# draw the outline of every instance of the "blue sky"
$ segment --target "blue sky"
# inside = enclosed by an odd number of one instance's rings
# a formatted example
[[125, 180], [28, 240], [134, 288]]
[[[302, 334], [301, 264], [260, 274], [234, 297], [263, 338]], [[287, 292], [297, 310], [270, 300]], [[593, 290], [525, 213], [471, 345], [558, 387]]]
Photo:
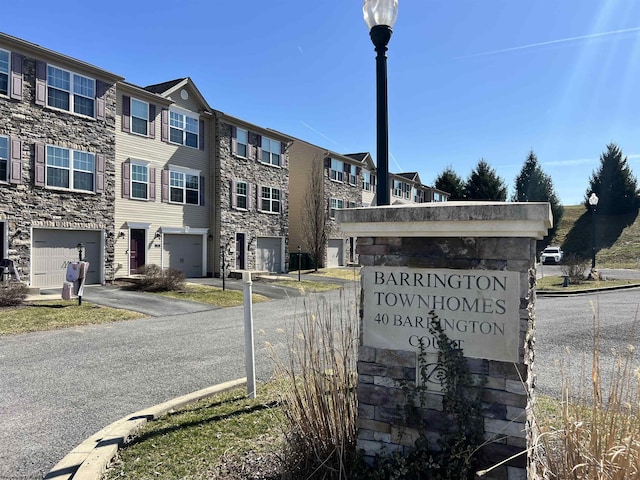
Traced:
[[[589, 179], [609, 141], [619, 144], [636, 176], [640, 170], [640, 3], [636, 0], [537, 0], [533, 2], [506, 0], [400, 0], [398, 18], [388, 51], [390, 169], [395, 172], [418, 171], [424, 184], [430, 184], [449, 165], [464, 179], [483, 157], [511, 188], [530, 150], [536, 153], [544, 171], [550, 175], [563, 205], [577, 204], [583, 199]], [[16, 23], [0, 17], [0, 30], [124, 76], [128, 81], [142, 86], [190, 75], [213, 108], [341, 153], [376, 151], [375, 110], [375, 53], [362, 17], [361, 0], [250, 0], [114, 1], [97, 3], [62, 0], [53, 9], [49, 1], [20, 2]]]

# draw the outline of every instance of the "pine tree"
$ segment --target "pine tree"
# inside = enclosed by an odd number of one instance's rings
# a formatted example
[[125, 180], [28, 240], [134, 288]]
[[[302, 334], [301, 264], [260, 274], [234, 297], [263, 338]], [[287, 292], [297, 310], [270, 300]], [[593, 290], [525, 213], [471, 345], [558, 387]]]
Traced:
[[552, 182], [551, 177], [544, 173], [539, 164], [536, 155], [531, 150], [519, 174], [515, 180], [515, 191], [510, 199], [515, 202], [549, 202], [551, 207], [553, 222], [553, 226], [543, 241], [544, 246], [552, 238], [563, 215], [564, 209], [560, 202], [558, 197], [555, 192]]
[[465, 198], [468, 200], [482, 200], [505, 201], [507, 197], [507, 188], [502, 178], [498, 176], [496, 172], [489, 165], [484, 159], [481, 159], [466, 181], [465, 188]]
[[450, 194], [449, 200], [453, 201], [458, 200], [464, 200], [464, 184], [460, 176], [453, 170], [452, 166], [447, 166], [445, 170], [439, 174], [434, 183], [434, 187]]
[[586, 192], [584, 204], [587, 209], [591, 208], [587, 200], [593, 191], [599, 198], [597, 208], [600, 213], [610, 215], [629, 213], [637, 211], [640, 206], [640, 192], [637, 185], [637, 180], [629, 168], [626, 157], [623, 158], [621, 149], [614, 143], [610, 143], [607, 147], [607, 151], [602, 153], [600, 157], [600, 166], [598, 170], [593, 172], [590, 178], [589, 187]]

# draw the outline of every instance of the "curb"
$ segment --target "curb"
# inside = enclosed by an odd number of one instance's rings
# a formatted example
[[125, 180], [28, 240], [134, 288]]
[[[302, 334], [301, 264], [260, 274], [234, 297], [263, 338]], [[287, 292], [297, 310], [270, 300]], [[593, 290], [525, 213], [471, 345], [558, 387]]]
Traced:
[[609, 287], [595, 288], [589, 288], [577, 290], [564, 291], [558, 290], [536, 290], [536, 296], [562, 297], [574, 295], [579, 294], [585, 294], [603, 292], [636, 288], [640, 287], [640, 283], [634, 283], [636, 284], [622, 285]]
[[119, 448], [126, 443], [136, 431], [149, 421], [154, 420], [173, 410], [193, 402], [246, 384], [246, 378], [227, 382], [190, 393], [146, 409], [141, 410], [125, 417], [100, 430], [88, 438], [76, 447], [53, 467], [43, 480], [100, 480], [108, 465], [117, 453]]

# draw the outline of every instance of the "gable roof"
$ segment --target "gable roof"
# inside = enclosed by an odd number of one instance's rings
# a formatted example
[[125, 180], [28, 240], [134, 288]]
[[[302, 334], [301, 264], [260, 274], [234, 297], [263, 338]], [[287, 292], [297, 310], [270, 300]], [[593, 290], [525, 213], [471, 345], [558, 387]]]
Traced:
[[405, 172], [403, 173], [398, 173], [394, 175], [398, 176], [403, 177], [415, 182], [420, 183], [421, 183], [421, 181], [418, 173], [416, 172]]
[[351, 158], [363, 164], [369, 170], [373, 171], [376, 167], [371, 156], [369, 152], [360, 152], [362, 153], [357, 153], [345, 154], [346, 157]]
[[212, 114], [213, 110], [190, 77], [181, 78], [169, 81], [144, 87], [144, 89], [150, 92], [159, 94], [164, 97], [168, 97], [169, 96], [181, 88], [188, 86], [195, 94], [198, 101], [204, 108], [205, 112]]

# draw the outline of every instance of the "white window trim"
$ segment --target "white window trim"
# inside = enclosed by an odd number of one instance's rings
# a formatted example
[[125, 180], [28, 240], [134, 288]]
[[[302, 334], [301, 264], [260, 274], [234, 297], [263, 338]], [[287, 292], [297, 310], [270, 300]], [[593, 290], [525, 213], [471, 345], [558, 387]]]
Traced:
[[[340, 160], [332, 158], [331, 157], [330, 168], [329, 166], [330, 174], [330, 180], [336, 182], [340, 183], [344, 183], [344, 162]], [[340, 168], [341, 169], [337, 170], [333, 168], [333, 163], [334, 161], [339, 163], [340, 164]], [[336, 177], [341, 177], [339, 178], [334, 178], [334, 172], [336, 173]]]
[[277, 142], [280, 147], [280, 151], [277, 153], [279, 161], [277, 165], [271, 161], [274, 153], [272, 150], [268, 150], [269, 154], [270, 161], [268, 162], [263, 161], [263, 157], [262, 153], [265, 151], [263, 146], [260, 147], [260, 153], [259, 160], [261, 164], [267, 165], [278, 168], [282, 168], [282, 142], [278, 140], [275, 140], [269, 137], [262, 136], [262, 145], [264, 145], [265, 140], [269, 141], [270, 146], [272, 142]]
[[[144, 201], [149, 201], [150, 185], [150, 170], [149, 168], [150, 162], [148, 161], [136, 159], [130, 159], [130, 165], [129, 180], [130, 184], [129, 189], [130, 192], [129, 197], [131, 200]], [[134, 182], [133, 175], [133, 165], [145, 167], [147, 171], [147, 181], [145, 182], [136, 181], [136, 183], [146, 183], [146, 198], [135, 197], [133, 194], [134, 191], [133, 186]]]
[[[170, 165], [168, 169], [169, 171], [169, 176], [168, 180], [169, 182], [168, 203], [178, 205], [193, 205], [195, 206], [200, 205], [200, 190], [202, 186], [200, 180], [200, 171], [178, 166], [172, 166]], [[171, 172], [180, 173], [184, 175], [188, 175], [195, 176], [198, 180], [198, 203], [190, 203], [186, 202], [186, 194], [187, 190], [185, 177], [185, 184], [182, 188], [183, 192], [183, 201], [179, 202], [171, 200], [171, 188], [179, 188], [171, 186]], [[192, 189], [188, 189], [192, 191]]]
[[[46, 144], [45, 149], [45, 188], [52, 190], [69, 191], [78, 192], [86, 194], [96, 194], [96, 178], [97, 174], [96, 169], [97, 165], [96, 164], [97, 159], [95, 153], [86, 151], [68, 148], [50, 144]], [[49, 167], [48, 158], [49, 158], [48, 151], [48, 147], [58, 148], [69, 151], [69, 167], [50, 166], [54, 168], [69, 171], [69, 181], [70, 187], [64, 187], [48, 184], [49, 177], [48, 172]], [[73, 183], [73, 174], [76, 170], [74, 167], [74, 162], [73, 153], [77, 152], [89, 154], [93, 156], [94, 168], [92, 173], [93, 177], [93, 183], [92, 190], [79, 189], [72, 187]], [[81, 172], [88, 172], [85, 170], [77, 170]]]
[[[249, 183], [245, 180], [235, 180], [235, 190], [233, 194], [235, 198], [235, 205], [233, 208], [236, 210], [245, 211], [249, 211]], [[245, 185], [245, 194], [243, 195], [238, 194], [238, 185], [243, 184]], [[243, 197], [245, 198], [245, 207], [238, 206], [238, 198]]]
[[[264, 185], [260, 187], [259, 197], [260, 207], [260, 211], [263, 213], [275, 215], [280, 214], [282, 207], [283, 196], [282, 193], [282, 189], [276, 187], [272, 187]], [[279, 198], [277, 201], [279, 207], [277, 211], [273, 211], [273, 205], [274, 201], [272, 197], [268, 199], [270, 206], [270, 210], [265, 210], [263, 207], [263, 198], [264, 200], [262, 189], [265, 188], [269, 188], [272, 196], [274, 190], [279, 192]]]
[[0, 72], [7, 75], [7, 92], [5, 93], [1, 93], [0, 91], [0, 96], [4, 97], [8, 97], [10, 96], [11, 88], [11, 70], [12, 56], [12, 52], [8, 50], [0, 48], [0, 52], [4, 52], [8, 54], [7, 72]]
[[11, 163], [10, 156], [11, 158], [11, 142], [9, 137], [4, 135], [0, 135], [0, 138], [6, 139], [7, 143], [7, 157], [0, 157], [0, 160], [6, 162], [6, 174], [5, 178], [0, 178], [0, 183], [8, 183], [10, 175]]
[[[249, 131], [246, 129], [238, 127], [234, 127], [236, 128], [236, 137], [235, 135], [237, 146], [244, 145], [245, 147], [245, 155], [242, 155], [238, 152], [236, 147], [236, 152], [235, 156], [240, 157], [238, 158], [248, 159], [249, 155]], [[240, 131], [244, 132], [246, 135], [246, 143], [241, 143], [239, 140], [238, 132], [241, 132]]]
[[[131, 119], [129, 129], [129, 133], [147, 138], [149, 137], [150, 123], [150, 119], [149, 102], [132, 97], [130, 97], [130, 105], [129, 110]], [[146, 105], [147, 119], [142, 119], [139, 117], [134, 115], [133, 103], [134, 101], [142, 103]], [[145, 120], [146, 124], [146, 133], [144, 134], [134, 131], [133, 122], [134, 118], [138, 119]]]
[[[96, 103], [97, 83], [96, 79], [58, 66], [53, 64], [46, 64], [46, 76], [45, 80], [46, 92], [46, 108], [67, 113], [89, 119], [96, 119]], [[73, 85], [73, 76], [76, 75], [93, 81], [94, 96], [90, 99], [93, 101], [93, 115], [89, 116], [84, 114], [78, 113], [74, 111], [75, 103]], [[64, 90], [60, 88], [51, 86], [49, 84], [49, 66], [70, 74], [70, 90]], [[49, 105], [49, 88], [53, 88], [57, 90], [69, 92], [69, 110], [62, 109], [51, 105]], [[78, 95], [84, 98], [90, 98], [83, 95], [79, 94]]]
[[[344, 209], [344, 199], [330, 198], [330, 218], [335, 218], [335, 210], [338, 209]], [[342, 206], [339, 205], [339, 203], [342, 203]]]
[[[169, 110], [169, 143], [176, 145], [184, 146], [190, 148], [199, 149], [200, 141], [201, 143], [199, 128], [199, 115], [186, 109], [171, 107]], [[196, 146], [187, 145], [186, 143], [187, 123], [186, 118], [188, 117], [196, 121], [197, 128], [195, 133], [196, 137]], [[177, 114], [183, 116], [183, 128], [180, 129], [171, 125], [171, 113]], [[178, 143], [171, 140], [171, 128], [182, 131], [182, 143]], [[194, 134], [194, 132], [190, 132], [188, 133]]]

